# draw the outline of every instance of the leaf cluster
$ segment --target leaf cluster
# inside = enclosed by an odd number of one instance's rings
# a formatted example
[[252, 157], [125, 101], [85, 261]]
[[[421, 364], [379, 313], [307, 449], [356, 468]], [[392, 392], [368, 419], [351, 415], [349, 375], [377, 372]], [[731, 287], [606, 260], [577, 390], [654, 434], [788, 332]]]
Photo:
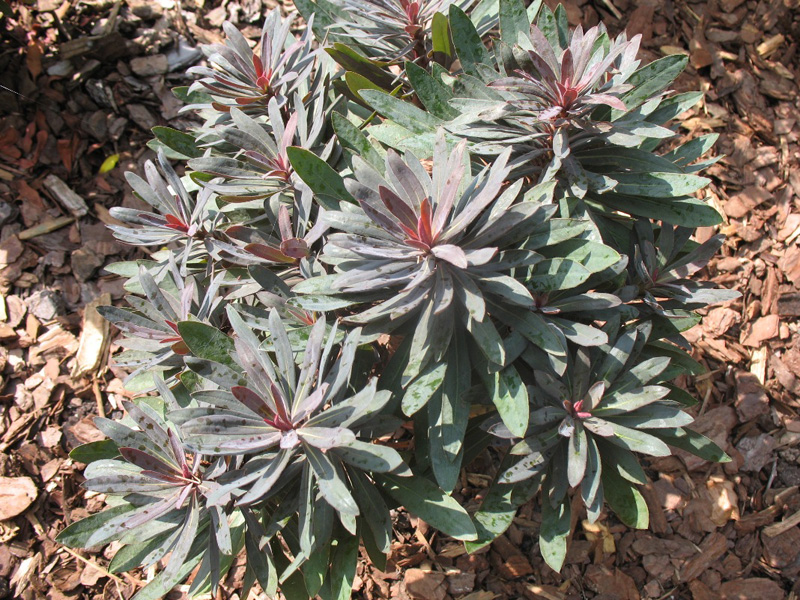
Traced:
[[[124, 334], [119, 362], [132, 369], [125, 385], [137, 394], [122, 421], [97, 420], [108, 440], [75, 449], [74, 458], [87, 464], [85, 488], [107, 495], [108, 509], [62, 531], [60, 542], [80, 548], [120, 541], [112, 572], [150, 565], [169, 555], [166, 566], [136, 599], [161, 598], [199, 565], [189, 593], [212, 593], [237, 556], [247, 555], [243, 598], [256, 582], [271, 597], [278, 589], [288, 598], [348, 598], [360, 545], [380, 567], [391, 544], [391, 509], [401, 505], [474, 551], [505, 531], [519, 506], [539, 494], [543, 520], [539, 546], [549, 566], [562, 568], [576, 494], [591, 521], [608, 508], [630, 526], [647, 526], [647, 508], [637, 487], [647, 481], [637, 455], [664, 456], [676, 447], [718, 462], [728, 458], [711, 441], [690, 430], [692, 397], [669, 381], [701, 370], [685, 351], [681, 332], [696, 323], [696, 309], [735, 296], [693, 279], [724, 242], [720, 235], [700, 245], [691, 239], [696, 227], [718, 224], [721, 218], [699, 195], [709, 180], [699, 175], [715, 137], [706, 136], [661, 153], [674, 119], [701, 98], [668, 90], [685, 65], [685, 57], [669, 56], [642, 66], [636, 57], [638, 38], [611, 38], [603, 27], [569, 30], [565, 11], [519, 0], [300, 0], [295, 3], [307, 25], [297, 39], [291, 33], [294, 21], [271, 11], [255, 49], [228, 23], [226, 42], [206, 49], [207, 65], [193, 70], [201, 79], [176, 93], [205, 123], [191, 131], [155, 128], [157, 163], [147, 162], [144, 178], [128, 174], [132, 188], [151, 210], [113, 209], [118, 240], [152, 248], [149, 260], [111, 266], [126, 279], [127, 306], [100, 309]], [[452, 495], [463, 468], [484, 451], [495, 460], [496, 474], [479, 510], [471, 516]], [[169, 160], [183, 161], [182, 176]]]

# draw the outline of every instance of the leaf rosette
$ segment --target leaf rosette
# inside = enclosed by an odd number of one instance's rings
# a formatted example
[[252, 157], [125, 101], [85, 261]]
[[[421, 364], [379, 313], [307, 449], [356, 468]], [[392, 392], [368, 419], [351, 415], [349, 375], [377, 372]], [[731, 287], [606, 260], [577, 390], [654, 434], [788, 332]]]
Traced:
[[524, 241], [553, 214], [556, 208], [549, 203], [554, 187], [546, 184], [533, 189], [524, 199], [517, 201], [522, 180], [506, 186], [509, 170], [507, 152], [473, 178], [469, 173], [470, 163], [462, 141], [449, 153], [443, 132], [439, 132], [430, 176], [421, 162], [409, 153], [405, 158], [392, 151], [387, 154], [385, 178], [363, 161], [354, 160], [355, 179], [345, 182], [360, 208], [326, 212], [325, 221], [339, 233], [330, 234], [319, 260], [334, 267], [334, 274], [304, 281], [294, 288], [297, 293], [340, 295], [356, 304], [370, 303], [369, 307], [356, 309], [346, 320], [361, 325], [371, 324], [373, 329], [389, 331], [412, 318], [414, 343], [408, 377], [413, 377], [430, 361], [440, 360], [449, 346], [454, 326], [465, 327], [492, 362], [502, 364], [504, 352], [500, 337], [490, 316], [493, 305], [533, 308], [535, 304], [530, 292], [508, 273], [525, 271], [543, 259], [539, 253], [523, 248]]
[[377, 391], [375, 379], [353, 395], [346, 394], [361, 330], [350, 331], [342, 342], [340, 358], [329, 365], [336, 338], [336, 324], [328, 334], [326, 318], [319, 318], [310, 330], [300, 366], [295, 364], [293, 351], [285, 328], [276, 309], [270, 315], [270, 340], [275, 357], [273, 361], [238, 314], [232, 308], [228, 313], [237, 336], [235, 340], [236, 359], [243, 370], [247, 385], [236, 385], [227, 390], [197, 391], [193, 396], [199, 405], [170, 412], [170, 419], [179, 424], [189, 446], [199, 452], [211, 455], [255, 455], [240, 469], [230, 472], [211, 498], [212, 502], [225, 503], [234, 497], [238, 506], [251, 504], [269, 495], [286, 470], [299, 463], [310, 473], [327, 502], [350, 523], [360, 511], [348, 488], [345, 465], [376, 472], [402, 471], [403, 460], [393, 448], [370, 443], [376, 424], [370, 422], [391, 398], [389, 391]]
[[[279, 9], [274, 9], [267, 14], [258, 48], [259, 54], [254, 53], [246, 39], [232, 22], [223, 22], [223, 29], [227, 37], [226, 43], [202, 47], [210, 66], [195, 66], [188, 72], [202, 77], [191, 85], [190, 91], [205, 90], [213, 100], [210, 105], [217, 111], [228, 113], [234, 106], [249, 112], [262, 112], [271, 99], [275, 99], [280, 106], [284, 105], [295, 90], [301, 90], [311, 75], [316, 59], [316, 51], [312, 49], [312, 37], [313, 17], [303, 36], [288, 43], [293, 18], [282, 19]], [[183, 110], [202, 110], [206, 105], [190, 105]]]

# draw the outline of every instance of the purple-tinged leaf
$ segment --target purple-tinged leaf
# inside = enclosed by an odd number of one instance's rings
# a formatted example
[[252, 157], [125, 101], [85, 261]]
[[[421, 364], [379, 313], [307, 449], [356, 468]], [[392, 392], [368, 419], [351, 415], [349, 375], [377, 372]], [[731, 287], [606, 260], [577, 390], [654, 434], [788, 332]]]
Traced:
[[440, 244], [435, 246], [431, 249], [432, 253], [438, 258], [444, 260], [461, 269], [466, 269], [468, 265], [466, 253], [459, 247], [449, 244]]
[[349, 444], [355, 441], [355, 436], [351, 430], [343, 427], [316, 427], [311, 426], [298, 429], [297, 433], [304, 442], [321, 450], [325, 451], [335, 447]]
[[128, 447], [123, 447], [118, 450], [125, 460], [139, 467], [144, 470], [154, 471], [168, 476], [179, 477], [182, 473], [179, 466], [174, 465], [170, 465], [157, 458], [137, 449]]
[[275, 412], [267, 403], [263, 398], [249, 388], [242, 386], [235, 386], [230, 390], [234, 397], [252, 411], [258, 415], [265, 419], [269, 419], [273, 417]]

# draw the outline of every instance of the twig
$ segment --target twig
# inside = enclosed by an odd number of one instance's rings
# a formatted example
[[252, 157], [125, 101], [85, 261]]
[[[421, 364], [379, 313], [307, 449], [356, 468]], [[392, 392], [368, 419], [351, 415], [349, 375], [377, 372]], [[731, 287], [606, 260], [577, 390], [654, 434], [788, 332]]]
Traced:
[[[90, 566], [101, 573], [105, 576], [110, 578], [119, 584], [123, 584], [125, 583], [122, 579], [111, 573], [106, 569], [89, 559], [83, 557], [76, 552], [65, 546], [61, 548], [75, 558]], [[139, 583], [134, 580], [132, 583]]]
[[175, 4], [176, 16], [176, 20], [178, 29], [182, 35], [184, 35], [191, 44], [196, 44], [196, 41], [192, 35], [190, 30], [186, 23], [182, 13], [182, 0], [177, 0]]
[[61, 228], [74, 222], [76, 217], [68, 216], [52, 219], [23, 231], [18, 234], [18, 238], [21, 240], [31, 239], [51, 232]]
[[116, 1], [111, 11], [107, 22], [102, 35], [108, 35], [114, 31], [119, 12], [122, 4], [122, 0], [116, 0]]
[[59, 7], [54, 11], [59, 20], [63, 21], [72, 6], [72, 0], [64, 0], [60, 7]]
[[602, 4], [607, 7], [612, 14], [613, 14], [616, 19], [621, 20], [623, 16], [610, 0], [602, 0]]
[[775, 523], [763, 529], [763, 534], [769, 537], [774, 537], [797, 526], [800, 522], [800, 511], [799, 511], [777, 523]]
[[106, 417], [104, 406], [104, 402], [100, 388], [99, 380], [96, 376], [94, 379], [93, 377], [92, 387], [97, 403], [98, 415], [102, 418]]

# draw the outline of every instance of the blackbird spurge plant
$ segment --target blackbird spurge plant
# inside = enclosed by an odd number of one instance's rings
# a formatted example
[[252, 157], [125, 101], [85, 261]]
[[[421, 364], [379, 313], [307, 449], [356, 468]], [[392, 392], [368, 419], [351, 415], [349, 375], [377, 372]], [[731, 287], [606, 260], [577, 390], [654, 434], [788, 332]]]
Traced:
[[[637, 487], [649, 481], [638, 456], [665, 456], [677, 447], [714, 463], [729, 459], [713, 442], [691, 429], [694, 398], [672, 381], [702, 373], [681, 333], [698, 322], [697, 309], [737, 297], [697, 278], [724, 240], [719, 234], [700, 244], [692, 239], [696, 227], [719, 225], [721, 217], [702, 197], [712, 135], [661, 151], [661, 143], [674, 135], [671, 122], [700, 101], [700, 94], [669, 91], [687, 58], [672, 54], [642, 66], [636, 57], [638, 38], [610, 38], [603, 26], [569, 31], [565, 10], [517, 0], [294, 0], [303, 19], [270, 11], [254, 48], [232, 24], [225, 23], [226, 42], [209, 48], [192, 87], [175, 90], [203, 125], [184, 131], [156, 127], [156, 161], [145, 162], [144, 177], [127, 174], [134, 192], [149, 208], [112, 208], [116, 238], [148, 249], [148, 259], [108, 267], [126, 279], [127, 304], [99, 309], [122, 333], [117, 363], [132, 370], [125, 383], [133, 396], [120, 420], [97, 418], [97, 426], [109, 439], [78, 447], [71, 456], [86, 467], [84, 488], [103, 496], [108, 508], [66, 528], [57, 538], [67, 546], [88, 548], [118, 541], [110, 572], [153, 566], [158, 574], [136, 594], [136, 600], [157, 600], [190, 576], [189, 596], [215, 594], [233, 564], [247, 564], [238, 596], [245, 599], [256, 584], [269, 597], [348, 599], [361, 550], [382, 570], [392, 542], [394, 509], [402, 507], [473, 552], [503, 534], [524, 502], [541, 511], [539, 548], [550, 567], [561, 570], [577, 519], [647, 527], [647, 503]], [[480, 454], [493, 481], [470, 512], [476, 494], [463, 474]]]

